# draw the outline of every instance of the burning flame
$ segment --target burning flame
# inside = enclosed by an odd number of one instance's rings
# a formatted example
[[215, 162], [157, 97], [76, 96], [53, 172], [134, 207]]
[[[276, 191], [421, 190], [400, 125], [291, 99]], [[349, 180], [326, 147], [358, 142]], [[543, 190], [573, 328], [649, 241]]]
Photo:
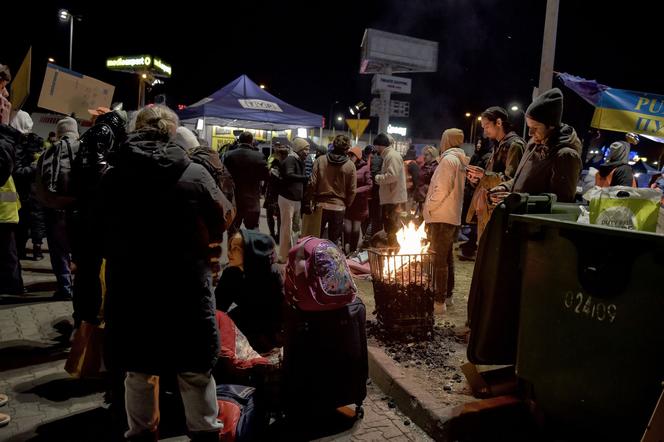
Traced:
[[397, 241], [399, 245], [399, 250], [393, 255], [384, 259], [383, 266], [383, 275], [389, 278], [395, 276], [397, 271], [404, 267], [416, 262], [421, 262], [421, 256], [407, 257], [399, 260], [397, 266], [397, 260], [393, 256], [406, 255], [419, 255], [427, 253], [429, 248], [428, 239], [425, 230], [425, 223], [423, 222], [418, 229], [412, 221], [407, 226], [403, 226], [397, 233]]

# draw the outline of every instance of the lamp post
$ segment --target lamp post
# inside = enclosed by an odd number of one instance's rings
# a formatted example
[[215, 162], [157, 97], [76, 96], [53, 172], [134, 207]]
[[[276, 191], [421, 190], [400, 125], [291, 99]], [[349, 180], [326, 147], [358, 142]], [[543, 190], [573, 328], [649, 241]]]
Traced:
[[[471, 120], [469, 124], [468, 137], [469, 142], [472, 137], [471, 132], [472, 134], [473, 126], [474, 122]], [[471, 118], [472, 116], [473, 115], [469, 112], [466, 112], [465, 115], [466, 118]]]
[[509, 108], [513, 112], [520, 112], [523, 116], [523, 128], [522, 132], [523, 132], [522, 138], [526, 141], [526, 129], [527, 129], [525, 113], [518, 105], [514, 105]]
[[72, 14], [66, 9], [61, 9], [59, 12], [59, 19], [63, 22], [69, 21], [70, 27], [70, 33], [69, 56], [69, 69], [72, 70], [73, 46], [74, 19], [80, 20], [81, 18], [80, 16], [76, 16]]
[[358, 137], [359, 131], [359, 123], [361, 110], [362, 111], [366, 109], [366, 107], [362, 101], [361, 101], [356, 104], [348, 108], [351, 115], [356, 115], [358, 121], [356, 129], [355, 143], [357, 146], [359, 135]]

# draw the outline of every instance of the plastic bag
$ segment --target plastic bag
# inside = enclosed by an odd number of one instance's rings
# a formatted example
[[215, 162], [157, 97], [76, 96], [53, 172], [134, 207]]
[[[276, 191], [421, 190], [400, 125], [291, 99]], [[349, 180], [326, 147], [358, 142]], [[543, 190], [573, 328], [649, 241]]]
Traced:
[[659, 189], [636, 188], [621, 186], [614, 186], [605, 188], [595, 187], [584, 194], [584, 199], [590, 201], [590, 223], [609, 227], [652, 232], [656, 232], [662, 193]]
[[577, 218], [577, 223], [586, 224], [590, 224], [590, 213], [587, 207], [585, 206], [579, 206], [580, 212], [578, 219]]

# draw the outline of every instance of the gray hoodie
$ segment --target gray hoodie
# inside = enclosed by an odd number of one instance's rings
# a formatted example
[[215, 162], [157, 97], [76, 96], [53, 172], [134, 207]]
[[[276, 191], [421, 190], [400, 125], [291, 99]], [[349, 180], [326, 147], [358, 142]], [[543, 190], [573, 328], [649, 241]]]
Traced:
[[465, 168], [469, 163], [469, 159], [460, 147], [452, 147], [443, 152], [439, 159], [439, 164], [434, 173], [429, 187], [424, 205], [424, 220], [428, 223], [444, 223], [459, 226], [461, 222], [461, 214], [463, 202], [466, 173]]

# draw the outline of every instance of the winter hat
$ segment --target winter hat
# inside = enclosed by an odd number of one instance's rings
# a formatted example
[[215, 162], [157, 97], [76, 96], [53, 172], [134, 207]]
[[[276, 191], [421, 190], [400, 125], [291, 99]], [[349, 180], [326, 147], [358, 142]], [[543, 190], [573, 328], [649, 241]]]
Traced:
[[182, 147], [187, 151], [196, 147], [200, 145], [195, 135], [186, 127], [181, 126], [176, 129], [176, 134], [173, 141], [177, 144]]
[[526, 116], [545, 125], [555, 127], [559, 127], [561, 123], [563, 108], [563, 95], [560, 89], [554, 88], [543, 93], [532, 102], [527, 109]]
[[22, 133], [22, 134], [26, 134], [31, 132], [33, 127], [33, 121], [28, 113], [24, 111], [19, 110], [11, 122], [10, 125]]
[[452, 128], [444, 131], [441, 138], [440, 150], [441, 154], [445, 151], [450, 148], [459, 146], [463, 144], [464, 138], [464, 134], [462, 130], [457, 128]]
[[77, 121], [71, 117], [65, 117], [57, 122], [56, 127], [56, 137], [58, 140], [66, 136], [70, 139], [75, 140], [79, 138], [78, 127]]
[[292, 142], [292, 149], [295, 153], [299, 153], [300, 152], [306, 148], [309, 147], [309, 144], [305, 139], [301, 138], [294, 138]]
[[362, 150], [359, 146], [355, 146], [348, 150], [349, 155], [350, 154], [352, 154], [355, 156], [359, 159], [362, 159]]
[[374, 139], [373, 141], [373, 145], [376, 146], [382, 146], [389, 147], [391, 144], [391, 142], [387, 135], [383, 133], [379, 133]]

